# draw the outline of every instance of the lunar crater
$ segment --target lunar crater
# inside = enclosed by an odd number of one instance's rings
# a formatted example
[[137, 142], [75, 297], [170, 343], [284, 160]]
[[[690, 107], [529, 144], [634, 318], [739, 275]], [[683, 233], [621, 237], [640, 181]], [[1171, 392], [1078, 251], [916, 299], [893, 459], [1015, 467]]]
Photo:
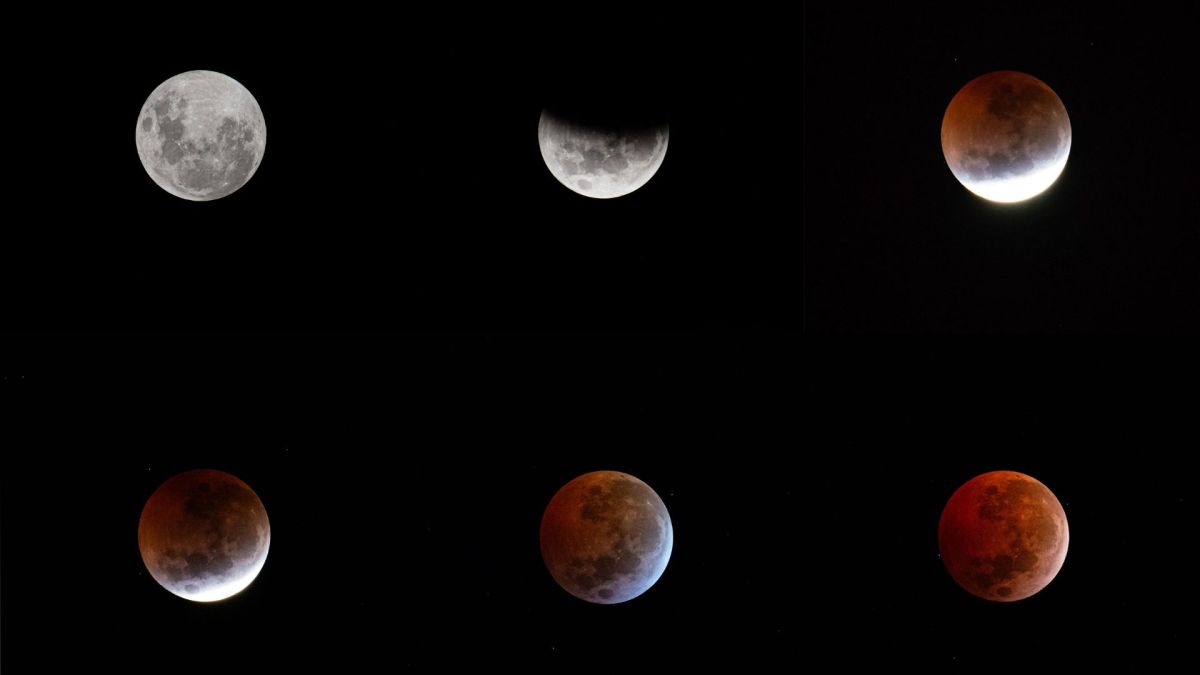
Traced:
[[270, 527], [262, 503], [250, 488], [233, 476], [211, 470], [198, 470], [178, 475], [164, 483], [148, 500], [139, 525], [138, 540], [143, 559], [153, 578], [172, 593], [191, 600], [210, 601], [222, 599], [242, 590], [253, 580], [264, 565], [270, 542]]
[[544, 110], [539, 121], [538, 138], [543, 159], [551, 173], [565, 186], [582, 195], [597, 198], [612, 198], [625, 195], [645, 185], [661, 167], [669, 140], [669, 129], [667, 125], [630, 129], [608, 129], [597, 126], [576, 124]]
[[644, 592], [661, 576], [671, 552], [672, 534], [670, 519], [662, 502], [650, 488], [636, 478], [616, 472], [594, 472], [577, 478], [562, 488], [548, 506], [542, 522], [541, 539], [543, 557], [554, 579], [567, 591], [585, 600], [606, 604], [626, 601]]
[[209, 71], [192, 71], [172, 78], [153, 91], [143, 108], [142, 121], [138, 128], [137, 143], [139, 154], [148, 173], [160, 187], [177, 196], [194, 201], [206, 201], [229, 195], [248, 182], [261, 162], [265, 145], [265, 124], [258, 103], [249, 92], [232, 78]]
[[972, 192], [990, 201], [1007, 202], [1022, 201], [1038, 194], [1055, 182], [1065, 166], [1071, 145], [1071, 127], [1065, 108], [1056, 94], [1043, 82], [1023, 73], [1001, 71], [979, 77], [964, 86], [952, 99], [943, 119], [941, 138], [947, 164], [957, 179]]
[[956, 491], [947, 504], [939, 524], [939, 548], [948, 571], [958, 583], [973, 594], [992, 600], [1018, 600], [1036, 593], [1054, 578], [1064, 561], [1068, 542], [1066, 518], [1059, 503], [1045, 486], [1030, 477], [1014, 472], [992, 472], [973, 479]]

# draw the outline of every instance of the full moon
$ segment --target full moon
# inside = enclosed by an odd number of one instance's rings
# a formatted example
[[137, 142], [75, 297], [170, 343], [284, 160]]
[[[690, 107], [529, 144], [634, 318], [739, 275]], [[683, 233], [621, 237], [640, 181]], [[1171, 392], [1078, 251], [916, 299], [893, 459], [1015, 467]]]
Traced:
[[257, 170], [265, 149], [266, 130], [262, 112], [256, 100], [240, 83], [221, 73], [198, 70], [186, 72], [171, 78], [159, 85], [146, 100], [138, 119], [136, 130], [137, 149], [145, 170], [158, 185], [171, 194], [191, 201], [210, 201], [229, 195], [245, 185]]
[[626, 195], [645, 185], [655, 174], [663, 163], [669, 139], [669, 127], [666, 123], [636, 128], [607, 128], [599, 125], [575, 123], [547, 110], [541, 114], [538, 127], [538, 138], [542, 156], [547, 167], [557, 180], [574, 192], [588, 197], [606, 199]]
[[624, 473], [613, 471], [596, 471], [577, 477], [561, 488], [549, 503], [541, 522], [540, 539], [543, 558], [553, 578], [566, 591], [586, 601], [601, 604], [615, 604], [637, 597], [650, 588], [664, 572], [673, 547], [673, 529], [666, 507], [657, 494], [641, 480]]
[[1072, 141], [1071, 125], [1063, 103], [1049, 86], [1030, 75], [1012, 71], [998, 71], [978, 77], [967, 84], [953, 97], [944, 115], [941, 132], [942, 147], [946, 161], [953, 174], [969, 191], [987, 200], [1007, 203], [1023, 201], [1041, 193], [1053, 184], [1065, 168]]
[[217, 470], [193, 470], [174, 476], [161, 485], [151, 496], [143, 509], [138, 530], [138, 541], [143, 560], [152, 577], [168, 591], [185, 599], [202, 602], [223, 600], [245, 589], [263, 568], [270, 543], [270, 527], [264, 506], [252, 489], [236, 477]]
[[944, 564], [955, 581], [972, 594], [985, 599], [999, 601], [1015, 601], [1035, 595], [1053, 580], [1064, 563], [1068, 547], [1069, 533], [1065, 512], [1054, 494], [1044, 485], [1028, 475], [1011, 471], [994, 471], [975, 477], [962, 486], [952, 495], [941, 516], [938, 534], [939, 546]]

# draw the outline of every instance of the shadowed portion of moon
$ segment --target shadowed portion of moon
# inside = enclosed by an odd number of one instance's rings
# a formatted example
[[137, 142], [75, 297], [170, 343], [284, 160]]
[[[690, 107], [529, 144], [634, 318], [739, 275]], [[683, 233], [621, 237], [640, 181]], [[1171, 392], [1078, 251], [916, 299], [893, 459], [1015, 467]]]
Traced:
[[264, 565], [270, 542], [270, 527], [264, 506], [250, 487], [230, 474], [214, 470], [193, 470], [172, 477], [153, 493], [143, 509], [138, 530], [139, 547], [144, 561], [153, 578], [171, 593], [190, 600], [206, 602], [224, 599], [241, 591], [253, 581]]
[[541, 523], [540, 536], [542, 556], [552, 576], [560, 586], [576, 597], [599, 604], [613, 604], [626, 601], [641, 595], [659, 579], [666, 567], [673, 545], [673, 531], [671, 521], [664, 503], [650, 487], [633, 476], [615, 471], [597, 471], [580, 476], [562, 487], [548, 505]]
[[190, 71], [167, 80], [153, 91], [143, 106], [136, 133], [138, 151], [144, 167], [154, 181], [171, 194], [193, 201], [214, 200], [231, 194], [243, 186], [255, 173], [265, 151], [266, 131], [261, 110], [253, 96], [238, 82], [222, 74], [209, 71]]
[[1037, 593], [1054, 579], [1065, 561], [1069, 539], [1069, 534], [1065, 512], [1055, 496], [1040, 482], [1024, 474], [1010, 471], [995, 471], [975, 477], [957, 490], [946, 505], [939, 524], [939, 546], [943, 561], [952, 577], [966, 590], [982, 598], [999, 601], [1016, 601]]
[[953, 174], [968, 190], [988, 200], [1002, 202], [1022, 201], [1041, 193], [1057, 179], [1065, 166], [1071, 145], [1071, 126], [1066, 110], [1060, 99], [1046, 84], [1027, 74], [1010, 71], [999, 71], [976, 78], [963, 87], [950, 102], [943, 119], [941, 138], [945, 159]]
[[664, 160], [669, 139], [669, 126], [664, 123], [635, 125], [608, 125], [569, 118], [547, 109], [539, 118], [538, 139], [543, 159], [551, 173], [564, 185], [580, 195], [604, 199], [626, 195], [645, 185], [656, 173]]

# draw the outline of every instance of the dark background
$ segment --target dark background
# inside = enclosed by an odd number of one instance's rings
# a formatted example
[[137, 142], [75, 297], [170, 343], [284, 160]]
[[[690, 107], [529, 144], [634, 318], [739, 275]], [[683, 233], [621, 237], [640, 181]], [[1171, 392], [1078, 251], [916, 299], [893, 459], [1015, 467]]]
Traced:
[[[1196, 504], [1188, 454], [1195, 444], [1189, 345], [1166, 343], [892, 342], [709, 335], [705, 337], [280, 335], [5, 337], [5, 355], [42, 362], [4, 379], [6, 420], [0, 463], [0, 617], [3, 671], [114, 666], [129, 671], [395, 666], [615, 667], [619, 664], [793, 668], [798, 664], [1020, 666], [1185, 664], [1195, 592], [1189, 554]], [[13, 153], [31, 164], [5, 229], [7, 324], [79, 328], [791, 327], [802, 311], [808, 333], [1029, 331], [1189, 332], [1194, 325], [1195, 176], [1189, 71], [1195, 57], [1173, 36], [1191, 26], [1183, 10], [1031, 14], [984, 5], [979, 15], [871, 8], [808, 9], [791, 25], [783, 17], [619, 20], [601, 28], [571, 18], [398, 16], [356, 11], [259, 17], [239, 11], [198, 28], [155, 11], [124, 27], [112, 16], [16, 21], [14, 84], [47, 104], [33, 113], [38, 132], [13, 138]], [[544, 170], [533, 139], [538, 111], [583, 60], [626, 64], [607, 45], [659, 32], [644, 44], [667, 64], [673, 143], [661, 171], [645, 188], [619, 201], [588, 201], [565, 190]], [[664, 498], [676, 525], [676, 547], [664, 577], [640, 599], [616, 607], [591, 607], [564, 593], [543, 570], [535, 539], [540, 510], [565, 480], [604, 466], [641, 476]], [[173, 598], [146, 575], [136, 549], [136, 519], [148, 494], [168, 476], [200, 465], [230, 470], [258, 490], [272, 518], [273, 544], [264, 572], [246, 592], [220, 605], [198, 606]], [[1016, 211], [981, 203], [952, 180], [935, 139], [946, 102], [971, 76], [1001, 67], [1029, 70], [1064, 98], [1075, 132], [1070, 164], [1052, 190]], [[232, 74], [258, 97], [271, 131], [265, 161], [247, 187], [225, 200], [196, 206], [169, 196], [144, 176], [129, 134], [145, 95], [165, 77], [199, 66]], [[1063, 572], [1038, 596], [1009, 606], [980, 602], [955, 586], [936, 557], [936, 519], [953, 490], [975, 474], [1007, 467], [1039, 478], [1064, 502], [1073, 538]], [[798, 194], [791, 172], [768, 175], [795, 155], [796, 130], [786, 106], [762, 102], [802, 92], [803, 200], [767, 209], [767, 196]], [[205, 65], [173, 44], [195, 34], [214, 46]]]
[[[1196, 9], [1155, 4], [1124, 7], [984, 3], [922, 6], [809, 2], [802, 16], [804, 195], [802, 206], [805, 354], [799, 436], [809, 470], [828, 477], [804, 503], [817, 542], [810, 567], [828, 572], [815, 586], [816, 628], [800, 642], [847, 666], [990, 669], [1176, 669], [1189, 662], [1195, 598], [1190, 533], [1195, 520], [1193, 372], [1189, 344], [1167, 340], [1060, 342], [862, 339], [855, 333], [1075, 333], [1194, 334], [1200, 329], [1199, 214], [1197, 203], [1197, 95], [1189, 83], [1198, 61], [1192, 38]], [[1063, 571], [1041, 593], [1019, 603], [999, 604], [978, 600], [956, 586], [937, 557], [937, 519], [953, 491], [976, 474], [999, 469], [1022, 471], [1044, 482], [1064, 504], [1072, 535]], [[996, 205], [978, 199], [959, 184], [945, 165], [938, 136], [945, 107], [963, 84], [1001, 68], [1027, 72], [1047, 82], [1062, 98], [1074, 128], [1071, 156], [1063, 175], [1046, 193], [1020, 205]]]
[[[602, 14], [569, 11], [378, 9], [349, 6], [279, 12], [239, 7], [204, 18], [164, 6], [123, 12], [84, 9], [65, 18], [34, 11], [15, 22], [22, 28], [4, 48], [15, 64], [12, 88], [43, 104], [13, 117], [29, 133], [13, 134], [9, 151], [26, 167], [9, 197], [20, 225], [7, 228], [5, 280], [9, 326], [36, 329], [406, 329], [675, 329], [798, 326], [797, 255], [766, 242], [796, 228], [766, 217], [763, 158], [774, 154], [761, 135], [766, 69], [760, 26], [738, 12], [703, 18], [627, 7]], [[159, 82], [192, 68], [225, 72], [248, 88], [263, 109], [269, 136], [262, 163], [248, 185], [227, 198], [198, 204], [170, 196], [145, 175], [132, 140], [139, 109]], [[653, 180], [637, 192], [615, 200], [585, 199], [557, 183], [541, 159], [535, 134], [541, 109], [563, 103], [652, 111], [670, 119], [669, 153]]]
[[[971, 670], [1039, 666], [1177, 668], [1190, 658], [1194, 603], [1194, 372], [1165, 351], [1089, 350], [1077, 346], [813, 345], [819, 356], [801, 357], [782, 340], [666, 337], [344, 336], [129, 337], [109, 341], [40, 338], [65, 375], [4, 376], [5, 450], [0, 456], [0, 656], [5, 673], [40, 667], [260, 671], [264, 668], [475, 667], [607, 669], [618, 663], [658, 667], [793, 668], [806, 662], [864, 667], [949, 665]], [[545, 504], [566, 480], [601, 467], [628, 471], [654, 487], [670, 510], [677, 539], [666, 573], [647, 593], [622, 605], [593, 607], [555, 585], [540, 560], [536, 533]], [[213, 606], [186, 602], [161, 589], [146, 573], [137, 549], [137, 521], [147, 496], [171, 474], [198, 467], [216, 467], [242, 477], [259, 493], [271, 518], [272, 544], [265, 568], [247, 591]], [[1021, 470], [1048, 485], [1068, 513], [1071, 541], [1064, 568], [1040, 594], [1009, 605], [978, 600], [954, 584], [937, 556], [937, 521], [953, 490], [977, 474], [999, 469]]]
[[[1035, 4], [986, 2], [913, 8], [903, 4], [809, 3], [803, 27], [805, 327], [810, 333], [1049, 332], [1200, 333], [1200, 272], [1196, 263], [1200, 250], [1200, 173], [1197, 169], [1199, 97], [1191, 84], [1199, 60], [1191, 36], [1200, 19], [1195, 6], [1160, 4], [1101, 7], [1076, 3]], [[1004, 69], [1027, 72], [1047, 83], [1063, 99], [1074, 132], [1069, 162], [1057, 182], [1042, 195], [1019, 205], [997, 205], [972, 196], [950, 173], [940, 148], [940, 125], [948, 102], [963, 85], [981, 74]]]
[[[55, 342], [54, 357], [82, 364], [65, 376], [5, 375], [6, 441], [0, 459], [2, 669], [15, 673], [35, 668], [118, 668], [121, 672], [409, 669], [679, 667], [737, 663], [764, 666], [795, 661], [800, 617], [795, 613], [794, 536], [788, 528], [799, 491], [784, 470], [795, 445], [779, 433], [791, 407], [776, 397], [792, 388], [787, 363], [765, 355], [768, 342], [634, 337], [578, 338], [470, 336], [409, 337], [387, 336], [142, 338]], [[557, 490], [575, 476], [597, 469], [623, 470], [645, 480], [662, 497], [672, 516], [676, 543], [665, 575], [646, 594], [618, 606], [589, 605], [558, 588], [542, 564], [537, 535], [543, 509]], [[163, 590], [146, 572], [137, 547], [137, 523], [146, 499], [167, 477], [198, 466], [223, 469], [244, 479], [261, 496], [271, 521], [272, 541], [265, 568], [248, 590], [220, 604], [189, 603]], [[177, 366], [142, 368], [174, 358]]]
[[[847, 665], [961, 669], [965, 672], [1061, 668], [1112, 670], [1178, 669], [1191, 660], [1195, 620], [1193, 532], [1196, 516], [1194, 399], [1187, 385], [1196, 375], [1167, 349], [1154, 356], [1117, 346], [1102, 349], [1067, 345], [966, 345], [868, 346], [812, 363], [808, 369], [805, 444], [829, 478], [812, 521], [822, 523], [819, 553], [835, 579], [819, 594], [827, 611], [813, 634], [813, 648]], [[980, 600], [960, 588], [945, 570], [938, 553], [937, 528], [942, 509], [955, 490], [972, 477], [993, 470], [1017, 470], [1041, 480], [1063, 504], [1070, 528], [1069, 550], [1061, 572], [1039, 594], [1010, 604]]]

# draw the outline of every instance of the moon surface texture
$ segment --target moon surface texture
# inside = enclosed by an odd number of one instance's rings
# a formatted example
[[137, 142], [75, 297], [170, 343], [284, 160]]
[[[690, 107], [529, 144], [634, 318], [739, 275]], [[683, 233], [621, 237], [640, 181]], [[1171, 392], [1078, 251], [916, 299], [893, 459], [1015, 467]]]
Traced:
[[1072, 141], [1071, 125], [1064, 104], [1050, 87], [1030, 75], [1012, 71], [998, 71], [978, 77], [967, 84], [952, 99], [944, 115], [941, 133], [942, 147], [947, 164], [954, 175], [968, 190], [987, 200], [1004, 203], [1023, 201], [1039, 194], [1055, 182], [1065, 168]]
[[669, 139], [669, 127], [666, 123], [636, 128], [623, 127], [607, 128], [600, 125], [575, 123], [548, 110], [542, 112], [538, 127], [538, 138], [542, 156], [550, 172], [564, 185], [577, 193], [588, 197], [606, 199], [626, 195], [645, 185], [655, 174], [663, 163]]
[[199, 70], [182, 73], [165, 81], [152, 92], [143, 107], [136, 128], [137, 149], [144, 167], [153, 180], [167, 192], [187, 200], [200, 201], [214, 200], [231, 194], [246, 184], [256, 171], [263, 157], [266, 141], [266, 129], [261, 109], [249, 91], [234, 79], [217, 72]]
[[144, 507], [139, 524], [138, 539], [142, 557], [153, 578], [168, 591], [185, 599], [202, 602], [222, 600], [242, 591], [256, 578], [265, 563], [270, 542], [270, 526], [264, 506], [252, 489], [236, 477], [217, 470], [193, 470], [174, 476], [161, 485], [151, 496]]
[[1067, 553], [1069, 534], [1065, 512], [1054, 494], [1044, 485], [1028, 475], [1011, 471], [994, 471], [975, 477], [962, 486], [952, 495], [941, 516], [938, 534], [941, 556], [950, 574], [964, 589], [981, 598], [998, 601], [1015, 601], [1034, 595], [1050, 583], [1062, 567]]
[[560, 489], [547, 507], [540, 528], [541, 551], [545, 562], [554, 580], [572, 595], [587, 601], [600, 604], [620, 603], [641, 595], [661, 577], [667, 565], [673, 546], [673, 531], [670, 517], [662, 500], [648, 485], [633, 476], [615, 471], [597, 471], [578, 476]]

